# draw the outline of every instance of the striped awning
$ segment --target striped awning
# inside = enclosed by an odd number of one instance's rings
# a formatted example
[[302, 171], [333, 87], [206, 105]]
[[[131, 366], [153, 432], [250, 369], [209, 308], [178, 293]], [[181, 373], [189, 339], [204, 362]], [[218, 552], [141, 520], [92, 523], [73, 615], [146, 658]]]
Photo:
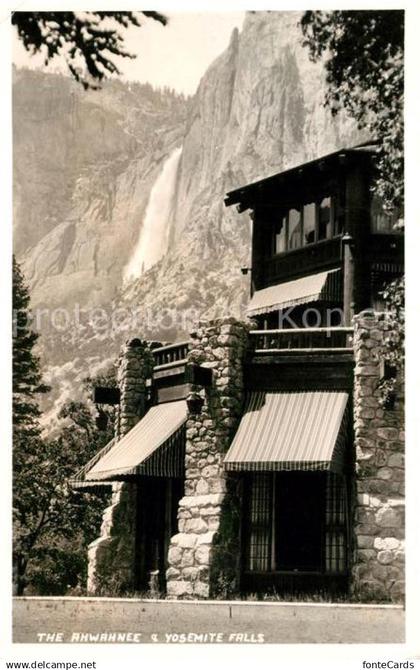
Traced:
[[348, 394], [344, 392], [305, 391], [303, 392], [253, 392], [248, 397], [245, 411], [236, 434], [224, 460], [225, 470], [232, 471], [330, 470], [336, 472], [343, 472], [346, 436]]
[[93, 466], [85, 475], [86, 482], [108, 480], [113, 481], [135, 475], [146, 475], [176, 477], [183, 476], [184, 470], [185, 440], [185, 424], [187, 417], [187, 406], [185, 400], [181, 400], [157, 405], [149, 409], [145, 416], [125, 435], [110, 448]]
[[315, 301], [338, 302], [342, 300], [342, 291], [341, 270], [337, 269], [311, 275], [256, 291], [252, 297], [247, 309], [248, 316], [253, 316], [267, 313], [296, 305], [309, 303]]
[[113, 485], [111, 481], [94, 480], [86, 481], [86, 475], [99, 460], [107, 453], [111, 450], [115, 443], [115, 438], [113, 438], [82, 467], [77, 471], [75, 475], [68, 480], [69, 485], [74, 489], [82, 489], [86, 492], [90, 491], [94, 491], [101, 487], [105, 488]]

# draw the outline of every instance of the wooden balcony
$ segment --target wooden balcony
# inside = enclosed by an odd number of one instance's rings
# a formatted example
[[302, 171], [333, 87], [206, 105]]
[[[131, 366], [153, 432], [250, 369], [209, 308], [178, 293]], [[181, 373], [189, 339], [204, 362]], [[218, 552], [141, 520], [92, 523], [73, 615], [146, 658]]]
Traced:
[[347, 354], [353, 352], [353, 329], [349, 327], [325, 327], [323, 328], [299, 328], [264, 330], [256, 330], [250, 331], [252, 350], [253, 356], [264, 356], [278, 354]]
[[287, 280], [291, 280], [303, 274], [310, 274], [329, 269], [339, 267], [341, 263], [341, 236], [313, 244], [266, 259], [263, 263], [263, 268], [260, 276], [257, 280], [256, 290]]
[[183, 342], [175, 343], [156, 348], [152, 350], [155, 362], [154, 367], [154, 371], [163, 370], [176, 366], [185, 365], [190, 344], [187, 340]]

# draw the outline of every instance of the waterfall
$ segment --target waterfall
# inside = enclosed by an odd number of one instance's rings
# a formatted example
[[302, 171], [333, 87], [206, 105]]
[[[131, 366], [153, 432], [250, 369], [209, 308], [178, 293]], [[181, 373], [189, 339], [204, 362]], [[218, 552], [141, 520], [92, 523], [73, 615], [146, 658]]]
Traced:
[[165, 162], [151, 190], [144, 217], [137, 242], [131, 257], [124, 270], [124, 282], [140, 277], [144, 272], [160, 260], [166, 254], [169, 235], [169, 227], [174, 196], [175, 192], [177, 171], [182, 148], [178, 147], [170, 155]]

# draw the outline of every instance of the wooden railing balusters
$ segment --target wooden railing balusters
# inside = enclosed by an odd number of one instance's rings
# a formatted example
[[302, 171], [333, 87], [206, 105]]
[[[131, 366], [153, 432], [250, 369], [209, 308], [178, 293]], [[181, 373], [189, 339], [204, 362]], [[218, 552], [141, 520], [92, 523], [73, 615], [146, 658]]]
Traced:
[[250, 337], [255, 343], [255, 352], [260, 353], [268, 352], [295, 351], [303, 350], [308, 351], [334, 350], [347, 351], [352, 351], [352, 339], [353, 329], [346, 327], [325, 327], [321, 328], [304, 328], [288, 329], [266, 330], [256, 330], [250, 331]]

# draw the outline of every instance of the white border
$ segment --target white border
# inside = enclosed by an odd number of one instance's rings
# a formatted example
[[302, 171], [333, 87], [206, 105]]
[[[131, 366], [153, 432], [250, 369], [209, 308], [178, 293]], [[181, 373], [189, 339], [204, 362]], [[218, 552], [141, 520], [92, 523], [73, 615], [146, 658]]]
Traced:
[[[11, 572], [9, 554], [11, 535], [10, 513], [11, 505], [11, 429], [10, 418], [11, 396], [11, 348], [9, 335], [11, 331], [10, 307], [12, 182], [11, 155], [11, 47], [8, 15], [11, 10], [104, 9], [117, 9], [116, 2], [92, 0], [88, 2], [27, 2], [2, 3], [0, 7], [0, 57], [2, 92], [1, 119], [2, 124], [1, 143], [1, 198], [3, 219], [0, 229], [0, 264], [2, 275], [0, 285], [0, 304], [2, 308], [1, 349], [1, 390], [0, 415], [1, 439], [0, 460], [2, 507], [0, 534], [2, 540], [1, 572], [1, 601], [0, 660], [97, 660], [97, 668], [124, 667], [128, 668], [141, 666], [145, 663], [168, 662], [171, 668], [184, 668], [186, 663], [195, 662], [202, 668], [214, 668], [215, 663], [222, 663], [223, 668], [239, 661], [248, 667], [263, 663], [273, 664], [274, 668], [336, 668], [359, 668], [363, 659], [371, 661], [420, 658], [419, 613], [420, 590], [419, 579], [419, 532], [420, 486], [418, 482], [420, 441], [419, 418], [420, 378], [418, 360], [420, 321], [418, 278], [416, 269], [420, 252], [420, 226], [418, 196], [420, 185], [418, 168], [420, 151], [418, 120], [420, 116], [419, 93], [419, 40], [420, 10], [419, 3], [384, 0], [380, 2], [318, 2], [309, 1], [296, 3], [265, 0], [263, 5], [243, 0], [215, 0], [210, 4], [199, 0], [176, 2], [176, 11], [221, 11], [249, 9], [372, 9], [401, 8], [406, 10], [406, 122], [407, 264], [408, 287], [407, 292], [407, 353], [408, 357], [407, 392], [407, 453], [408, 491], [408, 563], [407, 641], [405, 645], [329, 645], [205, 646], [167, 646], [156, 649], [149, 645], [16, 645], [11, 644], [10, 582]], [[174, 11], [174, 3], [154, 1], [152, 9]], [[138, 3], [126, 0], [124, 9], [138, 9]]]

